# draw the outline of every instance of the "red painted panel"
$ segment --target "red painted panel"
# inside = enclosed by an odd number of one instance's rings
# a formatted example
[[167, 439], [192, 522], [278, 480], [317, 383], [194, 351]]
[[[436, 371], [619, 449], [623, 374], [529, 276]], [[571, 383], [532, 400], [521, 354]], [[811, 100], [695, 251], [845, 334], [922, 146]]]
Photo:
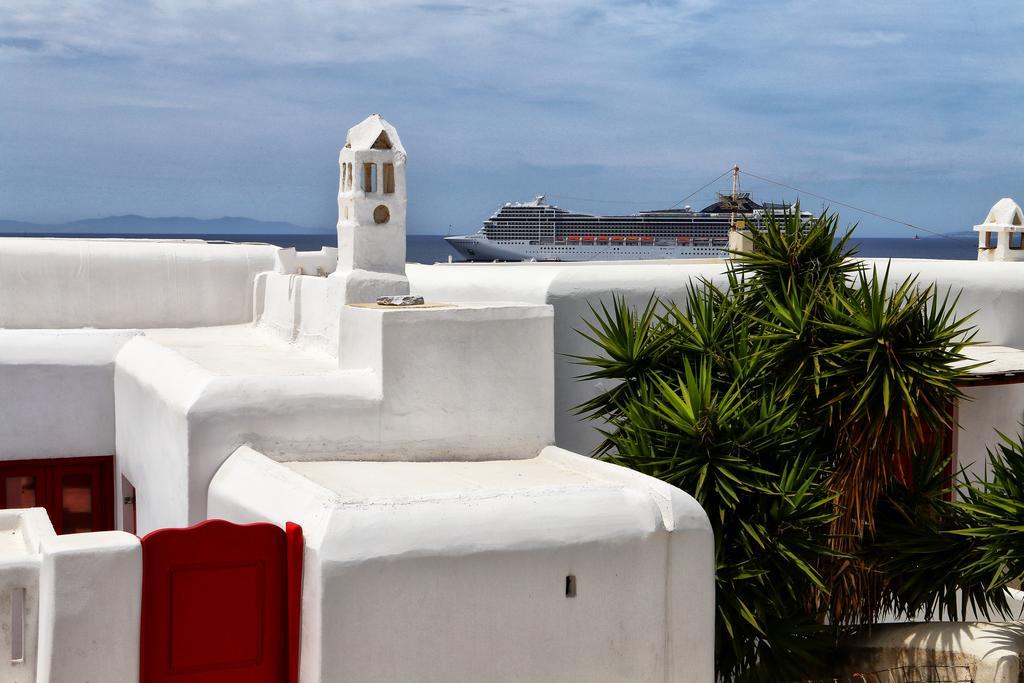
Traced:
[[288, 572], [288, 663], [289, 683], [298, 683], [301, 634], [301, 598], [303, 571], [304, 540], [301, 526], [288, 521], [286, 525]]
[[141, 658], [141, 681], [145, 683], [281, 683], [289, 676], [289, 564], [285, 531], [272, 524], [237, 525], [220, 520], [210, 520], [186, 529], [162, 529], [143, 537], [143, 576]]
[[[266, 585], [262, 561], [232, 565], [209, 565], [172, 569], [170, 576], [170, 602], [172, 606], [170, 629], [170, 670], [176, 674], [225, 667], [250, 667], [260, 664], [263, 647], [263, 593]], [[229, 630], [232, 637], [225, 639], [220, 636]], [[216, 641], [217, 648], [209, 647]]]

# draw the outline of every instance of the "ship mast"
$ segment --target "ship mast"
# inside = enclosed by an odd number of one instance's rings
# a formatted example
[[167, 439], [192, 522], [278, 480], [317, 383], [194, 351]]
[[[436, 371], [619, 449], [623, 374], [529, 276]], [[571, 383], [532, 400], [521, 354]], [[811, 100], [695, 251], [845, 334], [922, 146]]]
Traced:
[[740, 169], [738, 165], [734, 165], [732, 169], [732, 175], [731, 210], [732, 208], [730, 223], [731, 228], [735, 230], [736, 224], [736, 208], [738, 205], [739, 183], [739, 177]]

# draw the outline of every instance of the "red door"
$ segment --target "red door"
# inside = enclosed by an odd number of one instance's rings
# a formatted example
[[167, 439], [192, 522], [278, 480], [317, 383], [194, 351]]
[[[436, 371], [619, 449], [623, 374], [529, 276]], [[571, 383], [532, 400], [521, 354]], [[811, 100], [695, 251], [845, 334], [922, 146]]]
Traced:
[[45, 507], [57, 534], [109, 530], [113, 529], [113, 456], [10, 461], [0, 462], [0, 508]]
[[141, 666], [141, 683], [278, 683], [297, 680], [299, 591], [301, 584], [301, 528], [289, 523], [287, 532], [272, 524], [237, 525], [221, 520], [210, 520], [186, 529], [161, 529], [142, 538], [143, 572]]

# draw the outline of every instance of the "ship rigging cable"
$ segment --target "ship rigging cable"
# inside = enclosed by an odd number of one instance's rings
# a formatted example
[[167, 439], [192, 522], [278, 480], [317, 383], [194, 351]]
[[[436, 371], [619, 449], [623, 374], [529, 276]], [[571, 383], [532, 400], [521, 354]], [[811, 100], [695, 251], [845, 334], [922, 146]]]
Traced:
[[810, 196], [820, 199], [829, 203], [838, 205], [913, 229], [955, 241], [967, 241], [933, 230], [881, 214], [818, 194], [811, 192], [755, 174], [747, 170], [741, 170], [742, 173], [754, 178]]
[[[974, 241], [959, 238], [934, 230], [914, 224], [822, 195], [808, 191], [741, 169], [740, 173], [802, 194], [820, 199], [829, 203], [847, 208], [887, 221], [909, 228], [954, 241], [961, 242]], [[547, 196], [578, 201], [613, 204], [655, 204], [660, 202], [646, 201], [612, 200], [583, 198], [565, 195], [552, 194]], [[695, 195], [718, 181], [733, 171], [730, 168], [699, 188], [673, 204], [668, 208], [675, 208]]]

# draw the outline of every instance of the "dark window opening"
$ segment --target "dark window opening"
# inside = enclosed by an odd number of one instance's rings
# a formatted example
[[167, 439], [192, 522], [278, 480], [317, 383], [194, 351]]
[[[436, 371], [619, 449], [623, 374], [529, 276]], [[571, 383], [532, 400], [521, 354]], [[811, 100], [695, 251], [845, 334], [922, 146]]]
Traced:
[[363, 164], [362, 185], [362, 190], [366, 192], [377, 192], [377, 171], [376, 164], [367, 162]]
[[44, 507], [57, 534], [112, 530], [114, 505], [113, 456], [9, 461], [0, 463], [0, 508], [15, 508]]
[[127, 478], [122, 475], [121, 480], [122, 516], [122, 529], [129, 533], [136, 533], [137, 528], [136, 507], [136, 490], [134, 486]]

